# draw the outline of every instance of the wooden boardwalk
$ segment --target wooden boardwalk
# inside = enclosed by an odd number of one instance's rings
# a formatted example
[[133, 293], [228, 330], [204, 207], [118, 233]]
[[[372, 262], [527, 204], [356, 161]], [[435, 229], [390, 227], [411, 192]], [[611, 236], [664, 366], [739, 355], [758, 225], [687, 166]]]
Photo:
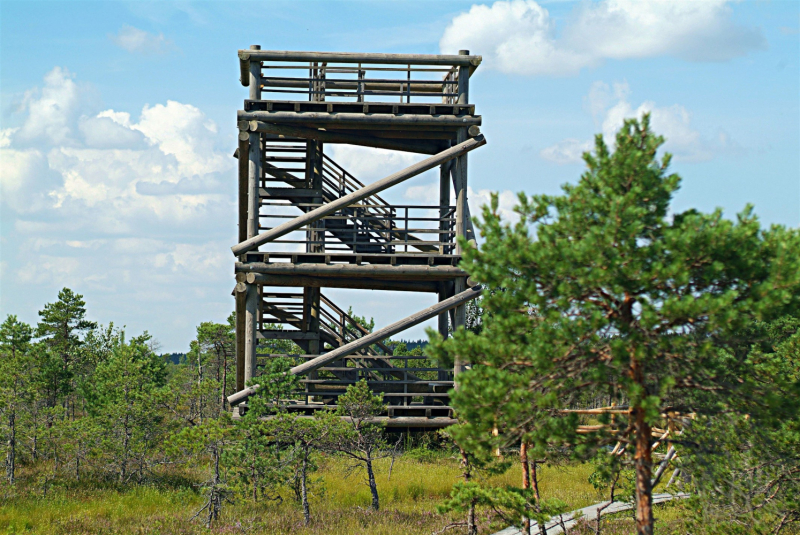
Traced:
[[[633, 502], [624, 502], [616, 501], [612, 503], [605, 501], [582, 508], [553, 518], [545, 524], [544, 529], [546, 535], [552, 535], [564, 533], [564, 529], [568, 530], [575, 526], [582, 517], [592, 522], [597, 516], [598, 509], [605, 507], [601, 512], [601, 516], [630, 510], [634, 508]], [[653, 494], [653, 504], [665, 503], [674, 499], [680, 499], [689, 497], [688, 493], [679, 493], [673, 494], [665, 493]], [[518, 528], [514, 527], [509, 527], [492, 535], [523, 535], [522, 531]], [[532, 526], [531, 530], [532, 534], [537, 535], [541, 534], [541, 529], [537, 526]]]

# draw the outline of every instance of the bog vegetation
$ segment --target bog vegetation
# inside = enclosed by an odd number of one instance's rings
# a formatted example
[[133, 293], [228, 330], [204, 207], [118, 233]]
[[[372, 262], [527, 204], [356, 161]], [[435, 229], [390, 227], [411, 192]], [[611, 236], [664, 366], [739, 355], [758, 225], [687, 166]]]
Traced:
[[[474, 280], [488, 287], [485, 298], [471, 305], [468, 327], [444, 341], [434, 332], [425, 353], [447, 365], [457, 356], [471, 363], [452, 398], [460, 424], [440, 433], [387, 430], [373, 417], [384, 412], [384, 401], [362, 382], [350, 387], [335, 409], [304, 418], [285, 409], [297, 379], [286, 373], [292, 358], [271, 359], [257, 377], [261, 387], [242, 417], [234, 418], [226, 398], [235, 389], [234, 322], [201, 324], [184, 359], [162, 354], [148, 332], [131, 336], [115, 326], [89, 322], [84, 298], [66, 287], [41, 310], [35, 327], [8, 315], [0, 327], [0, 413], [6, 454], [0, 529], [14, 533], [487, 533], [512, 524], [527, 533], [543, 533], [542, 525], [561, 514], [605, 499], [633, 502], [633, 512], [585, 519], [572, 528], [572, 533], [798, 533], [800, 511], [800, 233], [782, 227], [762, 228], [749, 208], [732, 220], [719, 213], [671, 212], [670, 202], [680, 184], [646, 119], [626, 122], [611, 150], [600, 137], [579, 182], [558, 196], [519, 196], [519, 222], [512, 225], [499, 219], [496, 198], [476, 224], [484, 238], [481, 248], [467, 247], [463, 264]], [[654, 507], [653, 494], [664, 491], [688, 493], [689, 498]], [[271, 354], [296, 352], [286, 344], [262, 349]], [[396, 344], [396, 355], [408, 350], [405, 344]]]

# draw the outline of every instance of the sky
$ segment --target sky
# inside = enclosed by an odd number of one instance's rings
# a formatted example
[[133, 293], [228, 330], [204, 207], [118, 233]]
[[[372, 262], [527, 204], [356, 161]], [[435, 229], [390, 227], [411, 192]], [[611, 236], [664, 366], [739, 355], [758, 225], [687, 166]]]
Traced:
[[[200, 321], [224, 321], [233, 309], [234, 259], [229, 250], [236, 240], [236, 114], [248, 92], [239, 82], [237, 50], [258, 43], [263, 49], [408, 53], [454, 53], [463, 48], [484, 58], [471, 80], [470, 99], [481, 116], [488, 145], [470, 154], [470, 204], [475, 214], [496, 190], [505, 216], [512, 217], [517, 192], [557, 194], [562, 184], [577, 181], [584, 167], [580, 157], [598, 133], [610, 140], [624, 119], [651, 112], [653, 129], [667, 138], [665, 149], [674, 155], [672, 169], [684, 178], [672, 210], [721, 208], [731, 218], [750, 202], [764, 225], [800, 226], [800, 1], [665, 1], [603, 0], [568, 2], [517, 0], [480, 3], [456, 1], [396, 2], [378, 1], [146, 2], [0, 1], [0, 312], [36, 324], [39, 311], [65, 286], [85, 296], [89, 320], [125, 326], [130, 335], [150, 331], [165, 352], [186, 352]], [[370, 291], [324, 290], [337, 303], [386, 325], [433, 303], [431, 295]], [[415, 161], [413, 154], [335, 146], [331, 157], [364, 182], [374, 181]], [[436, 197], [436, 177], [426, 173], [387, 194], [389, 201], [423, 203]], [[424, 337], [424, 325], [407, 332], [406, 338]]]

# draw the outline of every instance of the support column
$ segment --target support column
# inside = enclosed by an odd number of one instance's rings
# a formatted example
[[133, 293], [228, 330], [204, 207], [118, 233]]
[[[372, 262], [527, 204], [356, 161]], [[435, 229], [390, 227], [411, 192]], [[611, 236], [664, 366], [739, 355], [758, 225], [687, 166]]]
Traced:
[[[322, 156], [323, 146], [321, 141], [309, 140], [306, 143], [306, 164], [305, 177], [308, 188], [318, 191], [320, 196], [311, 198], [312, 202], [317, 205], [321, 205], [324, 201], [322, 195]], [[325, 252], [325, 246], [324, 240], [325, 232], [325, 221], [322, 219], [309, 224], [309, 228], [306, 233], [308, 243], [306, 248], [306, 252]]]
[[439, 254], [451, 254], [455, 251], [450, 250], [446, 244], [449, 240], [450, 222], [444, 220], [450, 214], [450, 174], [451, 162], [440, 165], [440, 174], [439, 203], [440, 209], [439, 214], [440, 220], [439, 229], [442, 231], [439, 236]]
[[[467, 153], [455, 159], [454, 185], [456, 200], [456, 238], [467, 238], [466, 214], [468, 210], [467, 203], [467, 172], [468, 166]], [[459, 67], [458, 84], [458, 98], [457, 103], [465, 105], [469, 103], [469, 67]], [[453, 330], [464, 327], [466, 323], [466, 305], [461, 305], [455, 308]], [[467, 364], [460, 356], [456, 356], [454, 364], [454, 379], [457, 383], [457, 376], [466, 369]], [[458, 294], [466, 289], [466, 277], [459, 277], [454, 280], [454, 293]], [[468, 133], [467, 128], [460, 128], [457, 133], [457, 143], [462, 143], [468, 139]], [[457, 241], [456, 248], [456, 254], [461, 255], [463, 252], [462, 247]], [[469, 55], [469, 50], [460, 50], [458, 55]]]
[[[249, 162], [248, 177], [248, 206], [247, 229], [247, 237], [250, 238], [258, 234], [259, 218], [259, 201], [258, 188], [261, 175], [261, 149], [260, 134], [257, 132], [250, 133], [248, 158]], [[260, 100], [261, 96], [260, 81], [261, 69], [260, 62], [254, 61], [250, 61], [249, 99], [254, 100]], [[253, 50], [260, 50], [260, 46], [256, 45], [249, 47]]]
[[[320, 325], [320, 288], [316, 287], [304, 287], [304, 305], [307, 310], [308, 325], [307, 326], [308, 332], [319, 333]], [[320, 354], [320, 344], [319, 337], [308, 341], [308, 354]]]
[[[244, 307], [244, 368], [243, 379], [246, 384], [256, 376], [257, 338], [259, 307], [259, 290], [257, 284], [247, 284]], [[257, 235], [259, 231], [259, 192], [258, 188], [261, 175], [261, 142], [259, 132], [250, 133], [248, 157], [247, 210], [247, 239]], [[260, 100], [261, 96], [260, 80], [261, 70], [260, 61], [250, 61], [249, 98], [253, 100]], [[251, 45], [250, 50], [261, 50], [259, 45]]]
[[[236, 321], [235, 325], [236, 339], [236, 379], [237, 391], [244, 389], [246, 384], [245, 377], [245, 364], [246, 360], [245, 356], [246, 352], [245, 348], [246, 330], [246, 292], [235, 291], [235, 317]], [[237, 283], [237, 291], [239, 286]]]
[[[443, 339], [447, 339], [449, 335], [449, 326], [448, 321], [449, 315], [448, 311], [438, 315], [438, 331]], [[447, 289], [448, 284], [442, 281], [439, 285], [438, 301], [441, 302], [449, 297]], [[441, 381], [445, 381], [450, 379], [448, 372], [440, 368], [437, 373], [437, 380]]]
[[[448, 162], [440, 166], [440, 184], [439, 195], [440, 217], [441, 218], [439, 229], [445, 232], [440, 233], [439, 242], [440, 240], [439, 254], [451, 254], [455, 251], [447, 245], [451, 237], [450, 233], [451, 229], [449, 221], [444, 221], [450, 213], [450, 192], [451, 172], [452, 162]], [[443, 338], [447, 339], [449, 335], [449, 312], [444, 312], [438, 316], [438, 331]], [[440, 302], [450, 297], [447, 290], [448, 285], [443, 282], [439, 284], [438, 302]], [[441, 381], [449, 380], [449, 372], [440, 369], [437, 374], [437, 379]]]
[[246, 284], [245, 319], [245, 346], [244, 379], [246, 385], [256, 374], [256, 356], [258, 320], [257, 322], [259, 299], [259, 292], [256, 284]]

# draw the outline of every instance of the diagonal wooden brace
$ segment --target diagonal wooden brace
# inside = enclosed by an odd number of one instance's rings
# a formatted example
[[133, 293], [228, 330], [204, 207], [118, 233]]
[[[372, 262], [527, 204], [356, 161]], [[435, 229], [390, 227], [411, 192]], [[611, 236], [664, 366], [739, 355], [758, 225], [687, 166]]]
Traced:
[[[349, 355], [427, 320], [478, 297], [483, 291], [482, 287], [478, 285], [464, 291], [390, 325], [331, 351], [318, 357], [291, 368], [289, 372], [295, 375], [301, 375], [317, 369], [333, 361]], [[227, 397], [228, 401], [232, 406], [238, 405], [258, 390], [259, 385], [253, 385]]]
[[480, 134], [474, 137], [400, 171], [364, 187], [350, 194], [333, 201], [267, 231], [252, 237], [232, 247], [233, 254], [238, 256], [255, 249], [262, 244], [272, 241], [304, 226], [334, 213], [435, 167], [469, 152], [487, 143], [484, 136]]

